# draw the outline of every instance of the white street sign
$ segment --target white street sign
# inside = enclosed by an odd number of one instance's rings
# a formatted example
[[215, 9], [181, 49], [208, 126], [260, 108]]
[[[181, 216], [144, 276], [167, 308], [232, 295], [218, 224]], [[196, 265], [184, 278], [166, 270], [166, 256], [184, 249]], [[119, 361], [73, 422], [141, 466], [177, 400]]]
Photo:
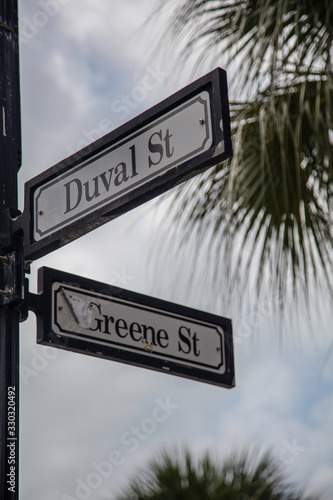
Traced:
[[37, 313], [37, 338], [39, 343], [77, 352], [134, 365], [230, 388], [234, 386], [234, 372], [232, 330], [231, 321], [224, 318], [101, 283], [84, 278], [48, 268], [41, 268], [38, 275], [39, 293], [34, 297], [32, 310]]
[[119, 142], [70, 171], [37, 189], [34, 195], [34, 237], [37, 241], [76, 221], [100, 207], [120, 198], [134, 189], [159, 176], [182, 162], [187, 161], [210, 148], [212, 144], [212, 133], [210, 107], [210, 98], [208, 92], [201, 92], [200, 94], [124, 140]]
[[[166, 311], [156, 309], [136, 303], [82, 290], [78, 288], [55, 282], [52, 287], [53, 302], [52, 321], [52, 328], [54, 332], [70, 338], [94, 340], [95, 345], [111, 345], [119, 349], [154, 357], [163, 360], [176, 361], [184, 365], [192, 367], [200, 367], [213, 372], [221, 374], [225, 373], [224, 332], [221, 327], [194, 320], [187, 317]], [[86, 323], [87, 311], [92, 312], [90, 321]], [[75, 308], [75, 304], [79, 304], [79, 308]], [[164, 370], [170, 370], [167, 365]]]
[[25, 184], [25, 210], [17, 225], [22, 227], [25, 235], [24, 247], [25, 257], [34, 260], [72, 241], [86, 233], [176, 186], [210, 167], [232, 156], [231, 133], [226, 74], [224, 70], [218, 68], [211, 72], [115, 130], [40, 174]]

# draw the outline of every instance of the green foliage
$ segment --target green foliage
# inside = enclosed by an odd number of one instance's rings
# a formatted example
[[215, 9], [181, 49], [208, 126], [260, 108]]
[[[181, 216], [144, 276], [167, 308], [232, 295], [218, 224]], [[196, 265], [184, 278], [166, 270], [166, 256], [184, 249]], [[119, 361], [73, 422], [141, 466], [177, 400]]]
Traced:
[[314, 500], [320, 497], [306, 496], [286, 480], [278, 463], [268, 453], [259, 458], [257, 453], [244, 452], [238, 456], [234, 455], [227, 459], [221, 465], [207, 454], [197, 459], [189, 451], [171, 453], [164, 452], [159, 459], [152, 460], [132, 481], [119, 500]]
[[[234, 155], [231, 160], [202, 175], [200, 180], [178, 190], [172, 212], [178, 224], [182, 222], [181, 231], [187, 234], [197, 231], [199, 248], [204, 230], [212, 239], [210, 247], [216, 252], [214, 260], [223, 261], [223, 277], [234, 283], [244, 284], [251, 274], [256, 276], [257, 296], [260, 294], [266, 269], [270, 289], [280, 294], [279, 306], [283, 309], [287, 282], [291, 279], [294, 296], [300, 291], [306, 297], [312, 282], [326, 286], [332, 296], [333, 246], [332, 220], [333, 168], [332, 164], [333, 144], [333, 80], [332, 65], [333, 3], [327, 0], [186, 0], [177, 3], [171, 22], [173, 37], [187, 38], [183, 56], [198, 50], [198, 59], [227, 69], [231, 80], [229, 95], [238, 98], [230, 101]], [[175, 2], [163, 0], [160, 7]]]
[[237, 92], [244, 97], [244, 87], [250, 86], [252, 93], [260, 91], [266, 87], [275, 88], [302, 77], [322, 76], [331, 73], [331, 54], [333, 27], [333, 6], [331, 0], [246, 0], [161, 0], [161, 8], [166, 5], [175, 4], [174, 13], [170, 23], [173, 36], [183, 37], [188, 33], [185, 53], [200, 47], [198, 59], [202, 60], [207, 58], [212, 62], [228, 66], [235, 63], [237, 68], [232, 70], [237, 84]]

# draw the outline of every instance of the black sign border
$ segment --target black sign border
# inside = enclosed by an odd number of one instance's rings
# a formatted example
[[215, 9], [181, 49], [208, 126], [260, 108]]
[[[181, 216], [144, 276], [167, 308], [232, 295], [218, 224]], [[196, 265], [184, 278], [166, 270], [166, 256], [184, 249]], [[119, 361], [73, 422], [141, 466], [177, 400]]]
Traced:
[[[121, 146], [125, 143], [132, 141], [135, 136], [144, 133], [148, 130], [158, 125], [158, 121], [152, 121], [153, 125], [149, 124], [146, 128], [140, 128], [137, 134], [127, 136], [124, 140], [113, 145], [109, 148], [104, 150], [86, 161], [81, 163], [74, 168], [70, 169], [71, 172], [75, 173], [101, 157], [105, 156], [111, 152], [116, 148]], [[133, 184], [129, 187], [123, 189], [123, 193], [120, 191], [116, 194], [109, 195], [109, 199], [101, 201], [84, 210], [81, 214], [73, 216], [73, 224], [79, 224], [79, 222], [75, 220], [79, 217], [81, 222], [85, 217], [84, 213], [91, 213], [93, 209], [95, 214], [101, 205], [101, 207], [109, 207], [114, 203], [113, 199], [118, 198], [120, 193], [122, 200], [127, 192], [132, 193], [137, 191], [136, 184]], [[157, 172], [157, 174], [154, 173], [137, 183], [139, 187], [150, 182], [150, 178], [154, 179], [157, 175], [160, 179], [163, 175], [163, 171], [169, 171], [174, 165], [179, 163], [181, 161], [178, 160], [173, 162]], [[36, 211], [37, 207], [35, 205], [34, 210], [34, 217], [35, 215], [34, 225], [35, 231], [41, 233], [38, 229], [38, 216], [36, 219]], [[56, 183], [59, 177], [65, 177], [68, 173], [68, 169], [60, 175], [54, 178], [52, 183]], [[204, 149], [204, 146], [208, 139], [208, 137], [206, 137], [202, 145], [197, 149], [200, 151]], [[183, 104], [183, 108], [194, 102], [190, 100]], [[72, 225], [69, 218], [66, 223], [66, 227]], [[49, 187], [50, 183], [43, 185], [40, 192], [44, 189], [45, 186]], [[45, 232], [54, 232], [55, 227], [54, 227]], [[182, 163], [187, 162], [185, 157]], [[208, 132], [208, 127], [206, 124], [206, 132]], [[200, 101], [199, 95], [196, 100]], [[177, 112], [179, 112], [179, 106], [177, 108]], [[189, 156], [193, 156], [193, 151]], [[43, 238], [47, 237], [47, 233], [44, 237]], [[205, 117], [206, 115], [206, 108], [205, 110]], [[168, 118], [171, 117], [169, 113]], [[161, 121], [163, 120], [161, 116]]]
[[[85, 278], [42, 266], [38, 271], [38, 295], [30, 294], [30, 303], [29, 308], [37, 314], [37, 343], [62, 349], [124, 363], [211, 384], [227, 388], [235, 387], [234, 363], [232, 331], [232, 323], [229, 319], [144, 295]], [[107, 295], [130, 302], [151, 308], [158, 309], [178, 315], [186, 316], [192, 319], [218, 326], [224, 330], [224, 350], [226, 370], [222, 375], [204, 369], [191, 367], [184, 365], [179, 362], [161, 359], [149, 354], [141, 354], [132, 352], [106, 345], [101, 345], [85, 339], [71, 338], [52, 331], [52, 286], [56, 281], [68, 286], [73, 286], [81, 288], [85, 291], [90, 291]]]
[[[226, 70], [219, 68], [212, 71], [103, 137], [43, 172], [25, 184], [25, 205], [23, 214], [18, 222], [18, 226], [23, 227], [24, 235], [24, 253], [26, 259], [35, 260], [59, 248], [107, 222], [148, 201], [208, 168], [232, 156], [232, 147], [230, 127], [230, 119]], [[125, 139], [150, 123], [203, 91], [207, 91], [210, 95], [213, 143], [209, 149], [192, 159], [172, 168], [160, 176], [102, 207], [48, 236], [38, 241], [34, 241], [33, 235], [34, 223], [34, 193], [37, 189], [68, 170], [74, 168], [112, 145]]]

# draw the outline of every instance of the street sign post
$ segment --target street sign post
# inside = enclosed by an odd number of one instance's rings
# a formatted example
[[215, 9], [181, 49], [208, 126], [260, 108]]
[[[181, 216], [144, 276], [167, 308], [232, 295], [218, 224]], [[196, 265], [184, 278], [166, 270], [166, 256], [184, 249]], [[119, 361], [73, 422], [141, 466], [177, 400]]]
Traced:
[[218, 68], [132, 120], [26, 183], [24, 214], [19, 224], [23, 225], [25, 236], [25, 255], [27, 259], [36, 259], [54, 250], [164, 192], [213, 165], [228, 158], [232, 154], [226, 72]]
[[70, 274], [47, 268], [41, 268], [38, 277], [38, 295], [31, 295], [31, 308], [37, 313], [37, 337], [38, 343], [151, 369], [229, 388], [234, 387], [234, 368], [231, 320], [94, 281]]
[[19, 77], [19, 52], [17, 0], [0, 0], [0, 395], [0, 500], [17, 500], [19, 493], [19, 380], [19, 314], [17, 307], [22, 297], [22, 274], [23, 269], [22, 240], [20, 236], [15, 237], [10, 231], [10, 216], [17, 216], [17, 173], [21, 163], [21, 131]]

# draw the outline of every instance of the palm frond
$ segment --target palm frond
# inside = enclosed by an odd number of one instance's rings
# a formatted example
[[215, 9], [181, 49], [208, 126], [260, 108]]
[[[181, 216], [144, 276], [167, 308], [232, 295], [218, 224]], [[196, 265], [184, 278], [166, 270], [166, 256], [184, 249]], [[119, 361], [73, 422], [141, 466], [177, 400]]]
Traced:
[[[186, 32], [188, 40], [184, 50], [185, 56], [199, 47], [198, 60], [206, 59], [207, 53], [217, 62], [224, 67], [235, 66], [233, 84], [237, 81], [237, 89], [242, 95], [246, 91], [251, 93], [258, 84], [260, 90], [266, 85], [268, 75], [274, 85], [276, 77], [282, 73], [290, 79], [291, 73], [294, 78], [306, 70], [306, 74], [331, 71], [330, 49], [332, 45], [333, 25], [333, 10], [331, 2], [324, 0], [319, 4], [311, 0], [189, 0], [175, 3], [174, 13], [170, 22], [172, 37], [182, 38]], [[160, 5], [169, 5], [170, 1], [162, 0]], [[202, 40], [206, 41], [202, 49]], [[289, 72], [283, 72], [288, 66]]]
[[246, 450], [239, 454], [234, 453], [221, 463], [213, 459], [209, 454], [205, 454], [201, 457], [196, 457], [187, 450], [183, 451], [165, 452], [160, 456], [150, 461], [145, 468], [141, 469], [136, 477], [125, 490], [124, 495], [121, 500], [222, 500], [237, 500], [244, 498], [255, 500], [318, 500], [320, 496], [307, 496], [293, 484], [289, 482], [283, 473], [281, 465], [268, 452], [260, 454], [258, 450], [254, 449], [250, 451]]
[[205, 234], [216, 287], [220, 277], [229, 291], [241, 284], [242, 289], [255, 278], [256, 296], [260, 296], [264, 285], [278, 293], [280, 309], [284, 309], [287, 288], [291, 288], [294, 297], [301, 295], [307, 300], [312, 283], [326, 286], [332, 298], [333, 242], [332, 222], [333, 208], [333, 74], [332, 67], [333, 45], [333, 3], [327, 0], [245, 0], [161, 0], [161, 6], [175, 4], [171, 25], [171, 35], [180, 39], [186, 34], [183, 56], [198, 50], [198, 58], [228, 68], [230, 87], [229, 92], [234, 157], [178, 189], [173, 198], [171, 214], [174, 218], [184, 241], [195, 234], [199, 256]]
[[[173, 213], [184, 239], [188, 238], [191, 232], [196, 231], [199, 243], [203, 233], [212, 228], [211, 239], [217, 242], [218, 252], [214, 257], [226, 263], [227, 258], [236, 254], [235, 242], [243, 249], [251, 248], [251, 252], [238, 252], [237, 263], [228, 278], [232, 282], [237, 283], [240, 279], [236, 271], [242, 269], [242, 285], [249, 273], [244, 273], [244, 269], [249, 271], [256, 255], [262, 270], [267, 264], [271, 270], [269, 286], [277, 288], [283, 293], [288, 279], [295, 288], [299, 272], [304, 276], [302, 291], [306, 293], [311, 269], [331, 287], [333, 244], [331, 231], [332, 209], [333, 150], [328, 132], [331, 125], [332, 111], [331, 103], [333, 91], [330, 81], [301, 82], [291, 89], [282, 89], [273, 96], [269, 94], [261, 94], [255, 102], [235, 106], [231, 105], [233, 119], [234, 155], [231, 160], [202, 175], [200, 179], [185, 187], [181, 187], [174, 196]], [[259, 271], [257, 275], [257, 290], [259, 294], [264, 274]]]

